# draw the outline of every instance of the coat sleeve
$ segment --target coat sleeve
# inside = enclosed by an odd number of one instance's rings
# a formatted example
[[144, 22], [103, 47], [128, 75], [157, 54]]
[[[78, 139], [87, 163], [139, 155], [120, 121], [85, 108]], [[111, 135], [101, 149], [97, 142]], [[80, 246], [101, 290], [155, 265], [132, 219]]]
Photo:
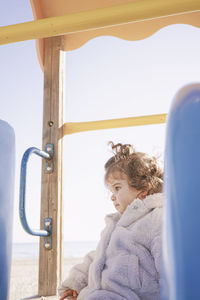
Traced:
[[84, 258], [83, 263], [75, 265], [71, 270], [68, 277], [64, 280], [58, 288], [58, 292], [60, 296], [61, 295], [66, 291], [69, 289], [71, 289], [75, 290], [79, 293], [83, 288], [87, 286], [88, 282], [88, 274], [89, 268], [93, 260], [95, 255], [95, 251], [90, 251]]
[[161, 245], [162, 241], [161, 238], [161, 234], [156, 235], [152, 241], [151, 252], [154, 259], [156, 269], [159, 275], [160, 275], [161, 261], [161, 251], [162, 247]]
[[160, 277], [161, 262], [162, 252], [162, 209], [158, 209], [157, 212], [156, 210], [154, 215], [153, 213], [153, 218], [152, 222], [153, 224], [152, 228], [153, 228], [152, 232], [151, 249], [151, 253], [154, 259], [156, 269], [158, 273], [159, 277]]

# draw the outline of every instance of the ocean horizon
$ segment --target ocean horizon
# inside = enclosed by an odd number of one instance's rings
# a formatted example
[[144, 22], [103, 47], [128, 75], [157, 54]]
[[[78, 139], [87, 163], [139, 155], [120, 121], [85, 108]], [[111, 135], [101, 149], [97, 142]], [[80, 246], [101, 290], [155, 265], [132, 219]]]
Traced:
[[[97, 241], [65, 241], [64, 244], [63, 250], [63, 254], [64, 258], [78, 257], [82, 257], [90, 251], [95, 250], [97, 245]], [[37, 243], [13, 243], [12, 246], [12, 259], [31, 259], [38, 258], [39, 256], [39, 242]]]

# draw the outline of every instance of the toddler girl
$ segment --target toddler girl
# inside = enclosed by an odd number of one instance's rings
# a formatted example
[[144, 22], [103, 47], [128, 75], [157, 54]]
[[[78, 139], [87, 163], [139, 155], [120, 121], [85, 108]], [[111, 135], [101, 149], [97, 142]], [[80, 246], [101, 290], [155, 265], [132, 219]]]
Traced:
[[59, 288], [60, 300], [67, 298], [81, 300], [159, 300], [159, 294], [160, 265], [161, 257], [162, 207], [163, 196], [162, 194], [163, 178], [163, 173], [154, 157], [150, 157], [144, 153], [134, 151], [131, 145], [126, 145], [119, 144], [115, 145], [111, 142], [115, 155], [110, 158], [105, 165], [105, 183], [112, 194], [111, 199], [118, 213], [107, 215], [105, 219], [106, 225], [96, 250], [89, 253], [85, 258], [82, 264], [79, 264], [73, 267], [68, 277]]

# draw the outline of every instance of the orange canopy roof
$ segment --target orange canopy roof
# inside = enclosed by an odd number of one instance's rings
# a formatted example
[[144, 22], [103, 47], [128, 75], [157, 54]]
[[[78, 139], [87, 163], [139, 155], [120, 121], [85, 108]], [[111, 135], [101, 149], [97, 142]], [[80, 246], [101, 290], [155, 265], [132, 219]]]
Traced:
[[[64, 50], [67, 51], [76, 49], [80, 47], [89, 40], [98, 36], [113, 36], [128, 40], [139, 40], [148, 37], [163, 27], [172, 24], [187, 24], [200, 27], [200, 11], [192, 12], [163, 17], [155, 19], [147, 20], [109, 27], [68, 34], [64, 36]], [[37, 21], [37, 19], [47, 18], [66, 15], [66, 14], [75, 13], [92, 10], [99, 8], [101, 8], [133, 2], [143, 1], [141, 0], [83, 0], [30, 0], [31, 5], [34, 17]], [[37, 41], [38, 56], [41, 66], [43, 66], [44, 58], [44, 43], [43, 38]]]

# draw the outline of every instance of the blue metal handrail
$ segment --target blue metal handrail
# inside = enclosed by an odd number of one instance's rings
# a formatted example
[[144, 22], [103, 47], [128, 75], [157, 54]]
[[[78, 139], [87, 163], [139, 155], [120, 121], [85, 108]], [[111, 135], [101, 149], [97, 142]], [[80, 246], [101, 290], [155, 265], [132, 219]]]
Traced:
[[25, 206], [26, 208], [26, 173], [28, 160], [31, 155], [33, 153], [43, 158], [48, 160], [52, 160], [52, 155], [49, 153], [41, 150], [35, 147], [30, 147], [32, 148], [27, 149], [24, 154], [22, 158], [21, 164], [20, 183], [19, 207], [19, 210], [20, 220], [23, 227], [26, 232], [32, 235], [44, 237], [46, 237], [50, 235], [52, 230], [52, 226], [47, 225], [51, 225], [49, 221], [52, 219], [48, 219], [48, 224], [45, 226], [47, 230], [39, 230], [31, 229], [27, 222], [26, 213]]

